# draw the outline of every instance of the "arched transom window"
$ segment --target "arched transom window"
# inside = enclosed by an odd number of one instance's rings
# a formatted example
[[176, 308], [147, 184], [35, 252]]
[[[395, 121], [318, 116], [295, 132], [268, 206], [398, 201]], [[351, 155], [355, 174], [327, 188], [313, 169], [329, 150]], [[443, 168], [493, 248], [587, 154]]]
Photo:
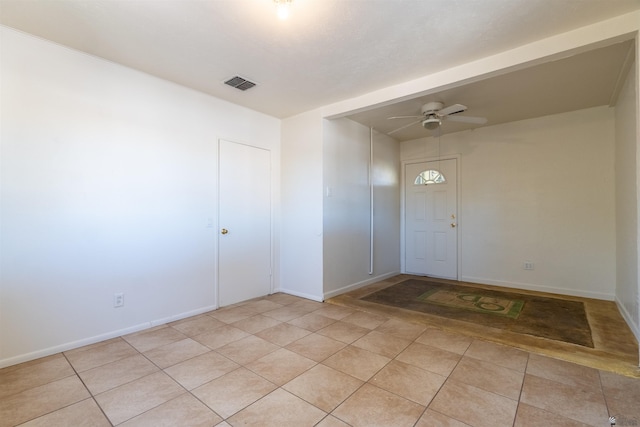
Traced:
[[422, 185], [439, 184], [447, 182], [444, 176], [439, 170], [430, 169], [422, 172], [417, 176], [414, 182], [415, 185]]

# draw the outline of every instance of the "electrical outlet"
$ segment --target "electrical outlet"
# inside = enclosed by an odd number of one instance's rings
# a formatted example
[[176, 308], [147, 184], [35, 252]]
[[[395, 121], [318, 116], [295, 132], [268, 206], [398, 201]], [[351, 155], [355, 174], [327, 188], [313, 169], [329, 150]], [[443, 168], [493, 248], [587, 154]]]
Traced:
[[523, 269], [526, 270], [533, 270], [534, 268], [534, 263], [530, 261], [525, 261], [523, 264]]
[[115, 293], [114, 296], [114, 307], [122, 307], [124, 304], [124, 293]]

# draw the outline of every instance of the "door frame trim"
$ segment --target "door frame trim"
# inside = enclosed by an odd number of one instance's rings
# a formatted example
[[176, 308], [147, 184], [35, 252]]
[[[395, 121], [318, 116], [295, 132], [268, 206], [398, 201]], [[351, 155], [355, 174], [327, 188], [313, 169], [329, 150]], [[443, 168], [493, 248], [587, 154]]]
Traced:
[[405, 237], [406, 229], [405, 219], [406, 205], [406, 166], [412, 164], [436, 161], [441, 160], [447, 160], [456, 159], [456, 185], [457, 223], [456, 244], [456, 271], [457, 281], [461, 276], [461, 241], [462, 229], [460, 225], [461, 221], [461, 154], [449, 154], [438, 157], [425, 157], [413, 159], [401, 160], [401, 179], [400, 183], [401, 187], [401, 208], [400, 252], [400, 270], [402, 274], [407, 274], [406, 269], [406, 241]]
[[275, 248], [274, 229], [274, 188], [273, 165], [273, 150], [266, 147], [225, 138], [218, 137], [216, 145], [216, 165], [215, 204], [216, 202], [215, 210], [216, 214], [215, 223], [215, 237], [214, 241], [215, 247], [214, 267], [215, 271], [214, 278], [214, 287], [215, 309], [220, 308], [220, 294], [219, 290], [220, 284], [219, 270], [220, 260], [220, 232], [221, 228], [220, 217], [220, 185], [221, 181], [220, 176], [220, 164], [221, 158], [220, 156], [221, 142], [224, 141], [257, 149], [263, 150], [269, 153], [269, 180], [270, 184], [269, 195], [270, 207], [269, 205], [270, 219], [269, 229], [270, 237], [270, 267], [269, 290], [269, 295], [274, 294], [274, 252]]

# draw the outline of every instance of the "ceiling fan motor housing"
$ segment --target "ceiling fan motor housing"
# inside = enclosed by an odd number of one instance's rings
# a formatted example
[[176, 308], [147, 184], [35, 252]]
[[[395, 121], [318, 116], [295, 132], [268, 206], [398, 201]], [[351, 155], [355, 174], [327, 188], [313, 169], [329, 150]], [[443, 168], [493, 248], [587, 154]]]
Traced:
[[435, 102], [430, 102], [423, 105], [421, 109], [421, 113], [426, 116], [435, 114], [437, 111], [441, 110], [444, 106], [445, 105], [441, 102], [433, 101]]

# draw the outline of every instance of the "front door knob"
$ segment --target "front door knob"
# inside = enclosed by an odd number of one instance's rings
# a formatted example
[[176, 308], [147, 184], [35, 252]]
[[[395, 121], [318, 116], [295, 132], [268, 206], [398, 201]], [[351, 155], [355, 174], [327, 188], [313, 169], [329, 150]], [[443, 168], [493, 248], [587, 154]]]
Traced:
[[221, 234], [225, 235], [228, 234], [228, 230], [224, 228], [221, 230]]

